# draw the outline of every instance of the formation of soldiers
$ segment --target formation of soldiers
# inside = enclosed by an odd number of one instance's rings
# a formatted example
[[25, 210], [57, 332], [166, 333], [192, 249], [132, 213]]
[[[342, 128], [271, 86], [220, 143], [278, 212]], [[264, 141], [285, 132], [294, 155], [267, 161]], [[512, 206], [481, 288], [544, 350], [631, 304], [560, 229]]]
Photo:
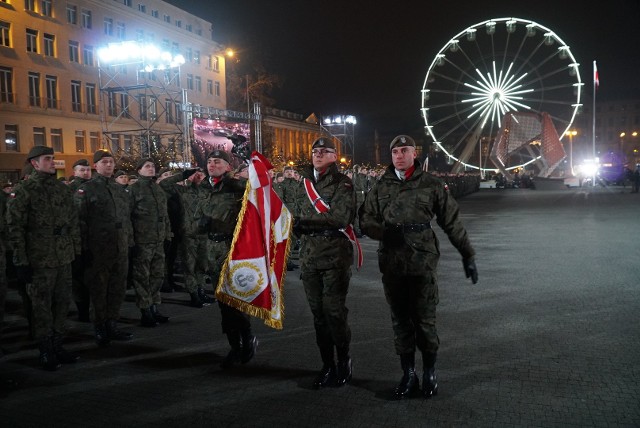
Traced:
[[[84, 159], [73, 164], [74, 175], [66, 184], [55, 178], [53, 149], [37, 145], [29, 152], [23, 180], [0, 203], [0, 261], [5, 261], [5, 244], [9, 248], [29, 322], [31, 336], [39, 344], [39, 362], [45, 370], [56, 370], [63, 364], [75, 363], [79, 357], [62, 347], [70, 302], [75, 302], [79, 320], [91, 323], [98, 346], [134, 339], [133, 334], [117, 327], [127, 287], [134, 289], [142, 327], [154, 328], [170, 320], [160, 312], [163, 291], [173, 291], [172, 272], [178, 260], [183, 272], [184, 287], [195, 309], [217, 301], [203, 290], [208, 277], [216, 285], [224, 261], [228, 255], [246, 187], [247, 164], [232, 171], [230, 153], [215, 149], [206, 156], [206, 170], [159, 171], [151, 158], [139, 160], [134, 181], [123, 171], [115, 171], [116, 162], [110, 151], [98, 150], [91, 161]], [[274, 188], [293, 216], [293, 233], [300, 262], [300, 273], [313, 319], [322, 366], [312, 384], [315, 389], [348, 384], [352, 378], [351, 337], [346, 303], [358, 239], [364, 235], [380, 241], [380, 268], [404, 375], [394, 393], [401, 399], [419, 390], [413, 354], [416, 347], [422, 351], [425, 368], [423, 388], [425, 398], [438, 393], [434, 364], [439, 340], [435, 330], [437, 243], [429, 221], [435, 218], [462, 255], [465, 274], [475, 283], [477, 279], [473, 248], [460, 221], [452, 189], [459, 195], [478, 190], [478, 177], [424, 174], [415, 155], [415, 143], [407, 136], [398, 136], [390, 145], [393, 163], [383, 170], [358, 166], [342, 173], [338, 167], [336, 148], [330, 139], [318, 138], [312, 145], [312, 164], [298, 170], [290, 166], [273, 176]], [[257, 350], [258, 340], [252, 332], [250, 316], [218, 301], [223, 329], [231, 349], [220, 365], [225, 369], [251, 361]], [[0, 307], [3, 311], [6, 292], [6, 266], [0, 265]], [[289, 270], [299, 268], [290, 261]]]

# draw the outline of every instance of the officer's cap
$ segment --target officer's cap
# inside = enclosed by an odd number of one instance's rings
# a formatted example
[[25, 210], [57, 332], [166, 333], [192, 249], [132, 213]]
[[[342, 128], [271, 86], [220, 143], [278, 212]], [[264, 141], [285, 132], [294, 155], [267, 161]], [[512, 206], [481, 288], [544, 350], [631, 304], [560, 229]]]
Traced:
[[149, 162], [154, 163], [154, 160], [151, 158], [143, 158], [139, 160], [136, 165], [136, 171], [138, 171], [143, 167], [145, 163]]
[[43, 155], [51, 155], [55, 154], [53, 148], [44, 146], [34, 146], [29, 152], [27, 156], [27, 160], [32, 160], [30, 159], [36, 158]]
[[122, 170], [119, 170], [114, 174], [114, 178], [116, 178], [123, 175], [127, 175], [127, 173], [126, 172]]
[[73, 168], [74, 168], [77, 166], [83, 166], [88, 167], [89, 165], [89, 164], [88, 160], [84, 159], [80, 159], [75, 162], [74, 161]]
[[230, 164], [231, 162], [229, 154], [226, 151], [222, 150], [215, 150], [208, 154], [207, 159], [212, 158], [216, 158], [221, 159], [225, 161]]
[[319, 148], [333, 149], [334, 150], [336, 149], [334, 144], [332, 140], [328, 138], [323, 137], [319, 137], [321, 138], [316, 139], [312, 145], [312, 149]]
[[93, 162], [96, 163], [100, 161], [102, 159], [106, 157], [113, 157], [111, 153], [109, 151], [102, 149], [104, 150], [99, 150], [95, 152], [93, 158]]
[[416, 147], [415, 141], [410, 136], [404, 135], [398, 135], [391, 141], [390, 145], [390, 149], [392, 149], [396, 147], [402, 147], [407, 146]]

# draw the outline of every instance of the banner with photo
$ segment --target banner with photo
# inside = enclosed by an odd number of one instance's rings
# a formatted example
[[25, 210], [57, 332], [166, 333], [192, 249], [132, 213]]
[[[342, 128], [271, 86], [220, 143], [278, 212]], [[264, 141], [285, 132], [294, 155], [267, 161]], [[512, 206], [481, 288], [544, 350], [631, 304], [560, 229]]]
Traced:
[[250, 139], [251, 133], [249, 123], [226, 121], [228, 120], [195, 118], [193, 121], [193, 140], [191, 146], [192, 152], [197, 165], [202, 167], [206, 167], [206, 158], [207, 154], [214, 150], [222, 150], [226, 151], [232, 155], [232, 167], [236, 167], [249, 157], [251, 144]]

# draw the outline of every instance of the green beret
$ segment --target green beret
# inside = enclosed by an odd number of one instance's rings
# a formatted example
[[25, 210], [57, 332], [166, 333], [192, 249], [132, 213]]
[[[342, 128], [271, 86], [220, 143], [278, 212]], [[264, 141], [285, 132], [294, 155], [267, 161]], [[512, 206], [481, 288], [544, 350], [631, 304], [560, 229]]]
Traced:
[[139, 160], [136, 165], [136, 171], [138, 171], [143, 167], [145, 163], [150, 162], [154, 164], [155, 164], [153, 159], [151, 158], [143, 158]]
[[171, 170], [171, 168], [165, 167], [160, 169], [157, 175], [160, 176], [167, 172], [170, 172]]
[[114, 178], [116, 178], [123, 175], [127, 175], [127, 173], [126, 172], [122, 170], [119, 170], [114, 174]]
[[208, 155], [207, 159], [212, 158], [216, 158], [221, 159], [225, 161], [230, 164], [231, 160], [229, 155], [230, 154], [225, 151], [221, 150], [214, 150]]
[[102, 149], [95, 152], [93, 158], [93, 162], [96, 163], [100, 161], [102, 159], [106, 157], [113, 157], [111, 153], [107, 150]]
[[44, 146], [34, 146], [29, 152], [27, 156], [27, 160], [31, 160], [31, 159], [44, 155], [51, 155], [55, 154], [53, 148]]
[[390, 145], [390, 149], [392, 149], [396, 147], [400, 147], [407, 146], [416, 147], [415, 141], [409, 136], [405, 135], [398, 135], [391, 141]]
[[312, 149], [319, 148], [333, 149], [334, 150], [336, 149], [334, 144], [332, 140], [328, 138], [323, 137], [319, 137], [321, 138], [316, 139], [312, 145]]
[[86, 166], [86, 167], [90, 166], [88, 160], [84, 159], [79, 159], [73, 164], [73, 168], [75, 168], [77, 166]]

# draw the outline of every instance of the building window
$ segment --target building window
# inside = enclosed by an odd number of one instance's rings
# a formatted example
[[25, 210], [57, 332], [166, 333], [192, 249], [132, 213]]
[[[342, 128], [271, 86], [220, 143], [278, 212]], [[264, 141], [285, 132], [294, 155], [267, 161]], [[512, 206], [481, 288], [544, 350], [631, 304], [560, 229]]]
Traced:
[[187, 48], [185, 52], [185, 61], [190, 62], [192, 62], [193, 61], [193, 57], [192, 50], [191, 48]]
[[182, 24], [181, 20], [175, 20], [175, 26], [179, 28], [182, 28]]
[[93, 114], [97, 114], [96, 91], [96, 84], [85, 84], [85, 97], [87, 109], [87, 113]]
[[129, 102], [129, 98], [127, 93], [121, 93], [119, 99], [120, 97], [120, 106], [122, 113], [122, 117], [126, 118], [130, 118], [131, 117], [129, 109], [130, 107]]
[[0, 21], [0, 46], [11, 47], [10, 32], [10, 23], [2, 21]]
[[188, 32], [192, 32], [193, 30], [192, 31], [192, 26], [191, 24], [187, 24], [186, 27], [185, 27]]
[[197, 29], [195, 32], [198, 36], [202, 36], [202, 31], [201, 29]]
[[145, 95], [139, 95], [138, 99], [139, 107], [140, 110], [139, 113], [140, 120], [147, 120], [148, 116], [148, 114], [147, 99]]
[[146, 13], [146, 5], [144, 4], [138, 4], [138, 10], [143, 13]]
[[54, 150], [54, 152], [58, 152], [59, 153], [63, 152], [63, 146], [62, 129], [60, 128], [52, 128], [50, 133], [51, 135], [51, 146]]
[[87, 45], [86, 44], [83, 48], [83, 64], [87, 65], [88, 66], [94, 66], [94, 55], [93, 46]]
[[121, 22], [117, 22], [116, 27], [116, 37], [121, 40], [124, 40], [126, 36], [125, 33], [125, 27], [126, 29], [125, 23]]
[[149, 98], [149, 119], [152, 120], [157, 120], [158, 117], [157, 112], [157, 98], [153, 96]]
[[112, 36], [113, 34], [113, 19], [111, 18], [104, 18], [104, 34], [107, 35]]
[[118, 152], [120, 149], [120, 134], [112, 134], [110, 139], [111, 141], [112, 147], [114, 148], [114, 152]]
[[50, 34], [45, 33], [43, 34], [44, 50], [44, 55], [46, 56], [55, 57], [55, 36]]
[[132, 152], [132, 148], [133, 136], [129, 134], [125, 134], [124, 136], [123, 134], [123, 147], [125, 152], [129, 154], [133, 153]]
[[29, 96], [29, 105], [33, 107], [40, 107], [41, 105], [40, 96], [41, 98], [40, 91], [40, 74], [36, 72], [28, 72]]
[[179, 51], [179, 44], [177, 42], [173, 42], [172, 45], [172, 52], [174, 53], [178, 53]]
[[197, 50], [195, 52], [194, 50], [194, 55], [193, 59], [194, 63], [199, 64], [200, 64], [200, 52], [201, 51]]
[[210, 67], [212, 70], [218, 72], [219, 70], [219, 59], [217, 56], [213, 56], [211, 57], [212, 61]]
[[151, 15], [156, 18], [159, 18], [159, 14], [158, 10], [152, 10]]
[[98, 150], [99, 146], [99, 133], [94, 131], [89, 132], [90, 149], [92, 153], [94, 153]]
[[71, 96], [72, 112], [82, 112], [81, 99], [81, 82], [76, 80], [71, 80]]
[[92, 28], [92, 12], [89, 10], [83, 9], [81, 12], [81, 16], [82, 22], [81, 24], [83, 28], [90, 29]]
[[207, 80], [207, 95], [213, 95], [213, 81], [211, 80]]
[[169, 99], [165, 99], [165, 107], [166, 115], [165, 120], [166, 118], [166, 123], [174, 123], [173, 112], [173, 101]]
[[109, 92], [108, 95], [108, 113], [110, 116], [114, 116], [114, 117], [118, 115], [118, 110], [117, 106], [116, 93], [114, 92]]
[[175, 103], [176, 123], [176, 124], [181, 125], [183, 124], [183, 116], [182, 107], [181, 103], [177, 102]]
[[165, 14], [163, 17], [164, 22], [169, 23], [171, 23], [171, 18], [170, 16]]
[[35, 6], [36, 1], [34, 0], [24, 0], [24, 6], [25, 10], [33, 12], [36, 12], [36, 4]]
[[42, 16], [52, 17], [52, 0], [41, 0], [41, 11], [40, 11]]
[[58, 105], [57, 76], [47, 75], [45, 77], [46, 92], [47, 100], [47, 107], [55, 109], [59, 108]]
[[78, 63], [80, 62], [79, 51], [79, 43], [76, 41], [69, 41], [69, 58], [70, 62]]
[[77, 24], [77, 6], [67, 4], [66, 9], [67, 18], [67, 22], [70, 24]]
[[129, 7], [132, 7], [132, 0], [123, 0], [123, 4]]
[[194, 89], [194, 82], [193, 74], [187, 74], [187, 89], [192, 90]]
[[85, 151], [85, 144], [86, 134], [84, 130], [76, 130], [75, 133], [75, 139], [76, 147], [75, 151], [78, 153], [84, 153]]
[[34, 146], [44, 146], [46, 145], [45, 132], [45, 128], [43, 127], [33, 127], [33, 136]]
[[36, 30], [30, 29], [26, 29], [26, 38], [27, 52], [38, 53], [38, 43], [37, 45], [38, 31]]
[[4, 145], [5, 151], [10, 152], [19, 152], [18, 135], [18, 126], [14, 124], [5, 124], [5, 136]]
[[221, 92], [220, 91], [220, 82], [218, 81], [216, 81], [214, 87], [214, 95], [218, 97], [220, 97]]
[[137, 29], [136, 32], [135, 40], [138, 42], [144, 42], [144, 31], [139, 29]]
[[12, 68], [2, 67], [0, 65], [0, 102], [7, 103], [13, 103], [13, 81]]
[[200, 76], [196, 76], [195, 79], [195, 90], [198, 92], [202, 92], [201, 78]]

